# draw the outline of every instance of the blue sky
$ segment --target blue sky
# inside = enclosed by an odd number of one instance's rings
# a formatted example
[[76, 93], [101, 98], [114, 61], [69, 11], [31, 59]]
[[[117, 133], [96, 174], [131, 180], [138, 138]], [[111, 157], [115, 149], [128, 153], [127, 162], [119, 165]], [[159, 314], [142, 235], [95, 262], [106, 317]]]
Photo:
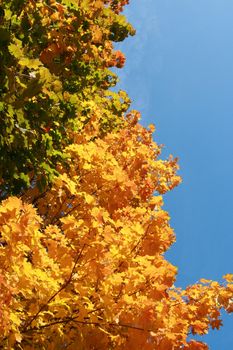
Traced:
[[[128, 92], [133, 101], [132, 107], [142, 112], [142, 122], [145, 126], [153, 122], [156, 126], [155, 140], [159, 143], [165, 144], [163, 156], [171, 154], [179, 157], [180, 173], [183, 178], [182, 185], [165, 196], [165, 207], [171, 215], [171, 223], [176, 233], [177, 241], [167, 254], [168, 259], [179, 268], [177, 286], [184, 286], [194, 283], [201, 278], [220, 280], [224, 273], [233, 273], [233, 187], [231, 183], [233, 176], [233, 8], [233, 0], [131, 0], [131, 4], [126, 8], [125, 14], [137, 30], [136, 36], [125, 41], [120, 47], [127, 57], [126, 67], [118, 73], [121, 79], [119, 86]], [[233, 316], [229, 315], [224, 318], [224, 329], [213, 332], [204, 338], [212, 350], [230, 350], [233, 345]]]

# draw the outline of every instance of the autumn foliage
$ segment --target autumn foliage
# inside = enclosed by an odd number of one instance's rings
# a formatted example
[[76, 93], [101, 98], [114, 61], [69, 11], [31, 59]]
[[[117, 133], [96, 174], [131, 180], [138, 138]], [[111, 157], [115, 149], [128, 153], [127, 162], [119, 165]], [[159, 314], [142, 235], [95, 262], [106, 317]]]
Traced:
[[92, 108], [96, 103], [101, 110], [102, 116], [100, 122], [102, 134], [114, 129], [120, 123], [120, 116], [129, 108], [129, 99], [126, 93], [122, 92], [115, 93], [107, 89], [116, 85], [117, 77], [109, 68], [123, 66], [125, 59], [124, 55], [113, 48], [113, 42], [123, 41], [128, 35], [134, 35], [134, 29], [119, 12], [126, 1], [67, 0], [57, 1], [39, 1], [30, 0], [26, 1], [0, 1], [0, 113], [0, 145], [1, 149], [0, 158], [0, 198], [4, 198], [10, 194], [20, 194], [34, 182], [42, 189], [53, 180], [54, 176], [58, 175], [57, 164], [65, 164], [66, 158], [64, 147], [73, 141], [73, 131], [79, 134], [92, 115]]
[[[127, 1], [64, 0], [60, 1], [17, 1], [20, 21], [26, 17], [31, 29], [26, 40], [36, 43], [29, 51], [29, 46], [19, 43], [16, 30], [10, 37], [11, 43], [4, 63], [17, 62], [19, 74], [30, 74], [34, 69], [39, 78], [42, 71], [51, 78], [40, 83], [40, 93], [28, 86], [29, 82], [14, 78], [20, 92], [11, 98], [9, 92], [3, 92], [3, 105], [12, 111], [12, 129], [3, 128], [1, 150], [1, 156], [14, 163], [14, 171], [3, 168], [1, 175], [2, 199], [0, 212], [0, 349], [5, 349], [134, 350], [206, 350], [208, 345], [196, 340], [195, 335], [204, 335], [211, 329], [219, 329], [222, 324], [220, 310], [233, 311], [233, 275], [227, 274], [223, 283], [204, 280], [183, 290], [175, 287], [177, 269], [165, 259], [164, 254], [175, 240], [175, 234], [169, 224], [169, 215], [163, 208], [163, 194], [177, 186], [181, 180], [177, 173], [177, 160], [171, 157], [165, 161], [160, 158], [161, 147], [152, 140], [153, 126], [145, 128], [139, 124], [140, 114], [136, 111], [126, 112], [129, 106], [129, 100], [125, 92], [112, 92], [108, 90], [110, 72], [107, 67], [114, 66], [121, 67], [125, 60], [123, 54], [113, 49], [112, 40], [121, 40], [126, 37], [130, 27], [120, 13]], [[19, 127], [18, 114], [24, 109], [22, 117], [35, 135], [31, 140], [28, 133], [22, 131], [25, 143], [13, 151], [24, 156], [27, 148], [33, 156], [30, 166], [11, 156], [16, 143], [13, 137], [8, 150], [6, 137]], [[46, 39], [40, 46], [34, 36], [37, 26], [34, 18], [40, 18], [38, 26], [44, 29]], [[39, 148], [44, 135], [48, 135], [51, 153], [41, 153]], [[6, 15], [15, 10], [15, 2], [3, 2], [2, 7]], [[72, 63], [89, 67], [86, 72], [75, 74], [73, 69], [69, 68]], [[28, 185], [16, 182], [20, 166], [27, 177]], [[71, 81], [80, 82], [78, 90], [71, 90]], [[55, 129], [65, 137], [56, 139], [53, 133]], [[32, 104], [33, 108], [28, 115], [24, 107]], [[54, 151], [61, 153], [61, 158], [54, 158]], [[11, 117], [7, 111], [5, 120], [7, 124]], [[48, 112], [40, 115], [39, 108], [43, 108]], [[6, 26], [8, 18], [2, 21], [4, 31]], [[4, 66], [7, 79], [10, 69]], [[100, 80], [94, 78], [95, 71], [100, 75]], [[53, 176], [49, 177], [50, 167], [54, 170]], [[18, 191], [20, 196], [10, 196]], [[43, 165], [39, 164], [43, 157]], [[21, 66], [20, 60], [25, 60]]]

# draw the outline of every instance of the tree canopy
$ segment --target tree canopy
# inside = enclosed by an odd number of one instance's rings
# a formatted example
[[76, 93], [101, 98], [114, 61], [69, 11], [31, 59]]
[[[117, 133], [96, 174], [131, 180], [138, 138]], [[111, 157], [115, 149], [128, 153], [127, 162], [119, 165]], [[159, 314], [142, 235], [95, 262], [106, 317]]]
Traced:
[[202, 279], [197, 283], [183, 290], [175, 286], [177, 268], [165, 259], [164, 254], [175, 241], [175, 234], [169, 223], [169, 215], [163, 208], [163, 195], [181, 183], [176, 158], [161, 159], [161, 147], [153, 139], [154, 125], [145, 128], [140, 123], [140, 112], [129, 109], [130, 101], [125, 91], [114, 92], [110, 89], [117, 81], [116, 75], [111, 72], [110, 67], [123, 67], [124, 55], [113, 48], [113, 42], [122, 40], [134, 31], [121, 12], [128, 1], [106, 0], [88, 0], [32, 1], [2, 1], [0, 13], [1, 23], [1, 104], [1, 147], [0, 262], [0, 349], [7, 349], [132, 350], [207, 350], [208, 346], [194, 337], [208, 333], [209, 329], [219, 329], [222, 324], [220, 311], [223, 307], [229, 313], [233, 311], [233, 275], [226, 274], [222, 283]]
[[101, 129], [102, 134], [118, 126], [119, 118], [129, 105], [129, 99], [124, 92], [114, 93], [107, 90], [116, 84], [117, 78], [108, 68], [113, 67], [122, 67], [125, 60], [124, 55], [113, 48], [113, 42], [121, 41], [129, 35], [134, 34], [134, 30], [123, 15], [119, 14], [123, 2], [119, 1], [35, 1], [2, 1], [0, 5], [0, 117], [1, 126], [0, 137], [0, 176], [2, 180], [0, 186], [0, 197], [5, 198], [9, 193], [18, 194], [35, 182], [42, 188], [51, 181], [57, 173], [56, 166], [64, 162], [65, 158], [64, 147], [73, 141], [73, 132], [81, 133], [84, 126], [90, 120], [93, 108], [97, 104], [102, 111]]

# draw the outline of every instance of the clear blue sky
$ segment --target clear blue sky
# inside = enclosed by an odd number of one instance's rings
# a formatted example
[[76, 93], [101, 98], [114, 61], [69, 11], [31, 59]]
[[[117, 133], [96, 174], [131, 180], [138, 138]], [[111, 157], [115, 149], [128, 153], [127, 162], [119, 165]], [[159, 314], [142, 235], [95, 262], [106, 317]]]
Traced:
[[[233, 186], [231, 182], [233, 178], [233, 0], [131, 0], [131, 4], [126, 9], [125, 14], [134, 25], [137, 31], [136, 36], [125, 41], [120, 47], [126, 55], [127, 63], [124, 69], [118, 72], [121, 78], [119, 86], [128, 92], [133, 101], [132, 107], [142, 112], [142, 124], [154, 123], [156, 127], [155, 141], [166, 145], [163, 156], [171, 154], [178, 156], [183, 182], [181, 186], [165, 196], [165, 207], [171, 215], [171, 223], [176, 232], [177, 242], [167, 254], [168, 259], [179, 268], [179, 272], [176, 285], [183, 286], [194, 283], [201, 278], [220, 280], [223, 274], [233, 272]], [[233, 315], [228, 315], [224, 320], [224, 329], [212, 332], [204, 338], [212, 350], [228, 350], [233, 348]]]

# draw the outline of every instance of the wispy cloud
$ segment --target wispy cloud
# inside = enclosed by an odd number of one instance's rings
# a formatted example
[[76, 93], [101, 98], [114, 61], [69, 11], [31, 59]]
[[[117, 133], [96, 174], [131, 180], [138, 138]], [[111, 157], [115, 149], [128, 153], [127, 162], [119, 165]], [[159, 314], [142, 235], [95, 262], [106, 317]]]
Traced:
[[[126, 57], [126, 63], [125, 67], [117, 72], [117, 73], [120, 78], [120, 82], [117, 88], [122, 88], [128, 92], [133, 101], [132, 107], [141, 111], [143, 115], [147, 113], [149, 102], [148, 87], [150, 83], [148, 80], [148, 75], [143, 76], [146, 69], [145, 65], [148, 60], [148, 52], [152, 51], [147, 49], [151, 45], [156, 46], [155, 42], [159, 41], [160, 35], [159, 21], [154, 0], [148, 0], [144, 1], [140, 0], [133, 0], [123, 13], [136, 30], [136, 35], [132, 38], [127, 39], [123, 42], [118, 44], [117, 47], [125, 53]], [[155, 55], [149, 60], [153, 62], [152, 70], [160, 71], [162, 66], [162, 57], [159, 48]]]

